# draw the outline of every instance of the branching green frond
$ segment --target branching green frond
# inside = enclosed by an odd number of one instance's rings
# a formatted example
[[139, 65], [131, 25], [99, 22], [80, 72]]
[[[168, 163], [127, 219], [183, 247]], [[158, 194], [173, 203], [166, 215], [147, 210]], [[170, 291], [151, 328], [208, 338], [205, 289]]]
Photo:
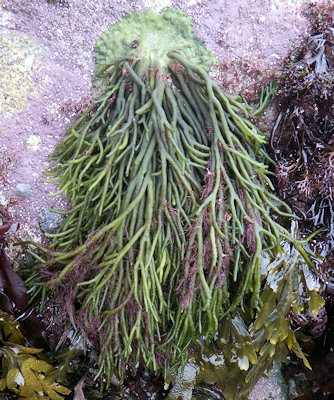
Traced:
[[[312, 276], [313, 263], [300, 241], [279, 223], [279, 217], [295, 218], [289, 207], [274, 194], [268, 171], [268, 158], [263, 150], [266, 138], [248, 117], [251, 108], [240, 99], [225, 94], [217, 83], [183, 49], [166, 47], [163, 59], [141, 49], [141, 44], [152, 43], [137, 30], [138, 54], [122, 48], [121, 58], [109, 61], [105, 72], [108, 80], [103, 93], [73, 125], [55, 151], [49, 176], [51, 181], [58, 180], [59, 190], [71, 200], [71, 207], [60, 231], [52, 235], [52, 250], [37, 246], [41, 250], [40, 263], [35, 269], [47, 279], [47, 284], [65, 304], [64, 310], [73, 326], [86, 342], [100, 352], [98, 376], [105, 374], [108, 383], [113, 373], [123, 379], [126, 365], [134, 367], [139, 362], [154, 373], [167, 366], [170, 360], [186, 359], [189, 343], [200, 337], [211, 340], [225, 316], [234, 319], [238, 309], [248, 310], [249, 318], [256, 317], [266, 325], [270, 318], [275, 296], [269, 295], [273, 290], [264, 286], [271, 272], [276, 275], [282, 309], [276, 318], [284, 323], [277, 332], [263, 333], [265, 340], [280, 342], [289, 332], [283, 319], [291, 307], [298, 307], [291, 279], [299, 280], [306, 268]], [[256, 363], [256, 356], [250, 344], [237, 353], [239, 358], [245, 350], [248, 362]], [[279, 277], [281, 273], [288, 278], [281, 288]], [[311, 306], [315, 311], [320, 304], [315, 297]], [[127, 26], [126, 19], [110, 30]], [[166, 22], [170, 11], [158, 17]], [[285, 245], [292, 249], [291, 257], [285, 250]], [[148, 12], [148, 21], [154, 17]]]

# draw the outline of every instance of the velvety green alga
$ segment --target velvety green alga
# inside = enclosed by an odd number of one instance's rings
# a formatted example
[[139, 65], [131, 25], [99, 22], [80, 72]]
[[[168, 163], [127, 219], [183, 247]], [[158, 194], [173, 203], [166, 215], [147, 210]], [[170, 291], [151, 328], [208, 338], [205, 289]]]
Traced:
[[108, 385], [114, 373], [120, 378], [140, 365], [155, 373], [188, 359], [189, 344], [212, 340], [217, 335], [227, 365], [242, 373], [249, 387], [272, 363], [275, 354], [286, 355], [290, 348], [307, 363], [286, 316], [291, 311], [297, 314], [308, 306], [314, 314], [323, 303], [318, 294], [321, 286], [316, 282], [309, 287], [315, 269], [313, 256], [305, 241], [299, 240], [295, 222], [291, 232], [279, 222], [284, 218], [295, 219], [288, 205], [275, 196], [268, 169], [269, 159], [265, 152], [266, 137], [251, 120], [268, 100], [268, 93], [264, 91], [258, 108], [252, 108], [239, 97], [228, 96], [207, 73], [214, 58], [194, 35], [190, 19], [180, 11], [168, 9], [160, 14], [150, 12], [129, 14], [102, 34], [96, 45], [96, 79], [103, 77], [99, 84], [102, 93], [73, 125], [55, 151], [50, 180], [59, 182], [59, 192], [65, 194], [71, 203], [62, 227], [52, 238], [52, 251], [41, 248], [46, 254], [38, 267], [56, 298], [61, 299], [70, 324], [86, 345], [99, 353], [99, 376], [104, 376]]

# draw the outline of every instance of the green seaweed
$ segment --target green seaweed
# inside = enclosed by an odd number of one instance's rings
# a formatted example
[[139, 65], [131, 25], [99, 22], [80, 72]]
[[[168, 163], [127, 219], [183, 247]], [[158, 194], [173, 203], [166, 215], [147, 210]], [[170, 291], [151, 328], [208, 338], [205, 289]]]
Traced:
[[[291, 308], [298, 312], [302, 306], [294, 282], [304, 282], [306, 272], [312, 277], [316, 270], [306, 240], [301, 240], [282, 225], [279, 218], [295, 218], [287, 204], [275, 196], [268, 169], [269, 158], [264, 149], [267, 139], [251, 120], [270, 98], [268, 93], [254, 110], [240, 98], [227, 95], [207, 72], [211, 58], [201, 42], [193, 36], [190, 20], [179, 11], [169, 9], [157, 15], [150, 12], [129, 14], [103, 34], [96, 47], [97, 58], [96, 76], [104, 75], [102, 93], [73, 125], [55, 151], [48, 181], [57, 181], [60, 189], [56, 194], [65, 194], [71, 202], [71, 209], [62, 212], [66, 218], [59, 232], [51, 235], [51, 249], [35, 244], [40, 253], [30, 285], [34, 286], [38, 274], [47, 282], [44, 288], [54, 293], [54, 300], [63, 299], [69, 322], [86, 344], [99, 352], [97, 379], [103, 375], [108, 387], [113, 373], [123, 380], [127, 366], [134, 371], [139, 363], [152, 372], [167, 371], [172, 363], [186, 364], [190, 343], [200, 338], [210, 342], [220, 328], [225, 330], [220, 339], [236, 374], [254, 364], [245, 379], [252, 384], [264, 369], [257, 369], [259, 354], [269, 369], [278, 346], [287, 346], [303, 358], [286, 316]], [[317, 294], [318, 287], [311, 294], [309, 305], [315, 313], [322, 303]], [[270, 276], [276, 277], [277, 291], [270, 286]], [[203, 59], [205, 68], [198, 66]]]
[[211, 52], [205, 47], [204, 42], [194, 35], [191, 19], [183, 12], [179, 10], [171, 8], [166, 8], [159, 15], [150, 9], [142, 13], [138, 12], [133, 12], [126, 15], [102, 33], [98, 39], [95, 46], [96, 67], [94, 73], [94, 80], [95, 86], [101, 88], [105, 92], [105, 87], [109, 85], [108, 77], [108, 73], [113, 67], [115, 61], [122, 58], [133, 57], [139, 59], [143, 59], [152, 60], [152, 68], [158, 69], [161, 74], [169, 74], [169, 69], [170, 59], [168, 53], [172, 51], [182, 50], [182, 54], [187, 60], [208, 70], [218, 62]]

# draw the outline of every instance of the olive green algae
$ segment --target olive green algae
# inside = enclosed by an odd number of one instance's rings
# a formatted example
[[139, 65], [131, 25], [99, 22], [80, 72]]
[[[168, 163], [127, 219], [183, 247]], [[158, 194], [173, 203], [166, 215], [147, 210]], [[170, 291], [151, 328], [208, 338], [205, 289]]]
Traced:
[[[226, 95], [206, 73], [214, 59], [193, 35], [189, 18], [178, 11], [169, 9], [157, 16], [151, 12], [130, 14], [103, 34], [96, 46], [97, 75], [102, 93], [69, 130], [54, 154], [54, 169], [48, 172], [51, 181], [59, 181], [59, 193], [64, 193], [70, 198], [72, 206], [62, 227], [52, 238], [53, 251], [37, 246], [42, 252], [34, 277], [38, 280], [38, 269], [50, 272], [51, 278], [44, 287], [44, 292], [52, 286], [57, 296], [66, 296], [68, 318], [74, 329], [100, 352], [98, 377], [107, 377], [107, 385], [113, 373], [124, 379], [126, 364], [134, 367], [138, 362], [153, 373], [164, 372], [167, 378], [169, 367], [186, 363], [192, 347], [196, 346], [204, 367], [210, 358], [203, 348], [214, 339], [225, 362], [214, 367], [229, 372], [217, 374], [217, 382], [231, 400], [236, 394], [245, 399], [257, 379], [272, 367], [274, 360], [284, 361], [289, 351], [293, 351], [308, 365], [286, 315], [291, 310], [297, 314], [307, 307], [315, 314], [323, 303], [318, 293], [321, 289], [315, 278], [311, 286], [309, 276], [316, 272], [317, 257], [307, 245], [309, 238], [300, 241], [297, 229], [288, 230], [280, 224], [277, 215], [295, 219], [289, 207], [275, 196], [268, 172], [269, 159], [264, 148], [266, 137], [250, 120], [269, 99], [266, 95], [257, 109], [244, 103], [241, 98]], [[209, 375], [198, 373], [205, 380]]]

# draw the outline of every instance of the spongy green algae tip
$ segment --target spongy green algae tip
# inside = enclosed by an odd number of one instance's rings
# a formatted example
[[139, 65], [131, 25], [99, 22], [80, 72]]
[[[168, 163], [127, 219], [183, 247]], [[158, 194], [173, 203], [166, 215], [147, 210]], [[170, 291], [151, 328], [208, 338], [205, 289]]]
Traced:
[[131, 56], [139, 59], [148, 58], [150, 66], [158, 68], [161, 72], [165, 73], [170, 62], [167, 52], [174, 51], [181, 51], [183, 55], [191, 62], [203, 67], [209, 70], [210, 65], [218, 61], [205, 46], [204, 42], [195, 36], [191, 20], [185, 13], [173, 8], [167, 8], [159, 13], [149, 10], [142, 13], [134, 12], [128, 14], [105, 31], [102, 34], [96, 43], [95, 49], [96, 57], [96, 64], [95, 77], [97, 77], [103, 69], [122, 57], [127, 57]]

